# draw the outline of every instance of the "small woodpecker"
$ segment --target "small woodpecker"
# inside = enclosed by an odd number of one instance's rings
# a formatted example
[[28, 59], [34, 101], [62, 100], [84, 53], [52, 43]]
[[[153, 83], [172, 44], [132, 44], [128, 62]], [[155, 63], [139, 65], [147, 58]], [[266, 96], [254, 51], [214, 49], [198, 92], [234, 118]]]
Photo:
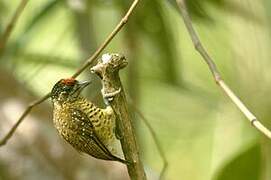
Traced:
[[104, 109], [99, 108], [85, 98], [80, 95], [81, 91], [90, 83], [88, 81], [82, 82], [77, 81], [73, 78], [69, 78], [67, 79], [63, 79], [57, 82], [54, 86], [51, 92], [51, 98], [53, 105], [53, 118], [54, 124], [60, 135], [77, 150], [88, 154], [96, 158], [106, 160], [114, 161], [118, 161], [124, 163], [128, 162], [112, 154], [110, 146], [117, 140], [114, 133], [116, 117], [112, 108], [108, 106]]

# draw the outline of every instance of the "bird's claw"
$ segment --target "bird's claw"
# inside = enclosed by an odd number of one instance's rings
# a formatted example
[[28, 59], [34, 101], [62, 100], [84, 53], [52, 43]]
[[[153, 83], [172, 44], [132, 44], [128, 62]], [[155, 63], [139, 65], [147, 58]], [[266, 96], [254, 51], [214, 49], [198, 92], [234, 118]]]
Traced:
[[106, 103], [112, 101], [114, 97], [115, 96], [121, 92], [121, 88], [120, 88], [117, 90], [109, 93], [105, 93], [103, 89], [102, 92], [103, 97], [106, 101]]

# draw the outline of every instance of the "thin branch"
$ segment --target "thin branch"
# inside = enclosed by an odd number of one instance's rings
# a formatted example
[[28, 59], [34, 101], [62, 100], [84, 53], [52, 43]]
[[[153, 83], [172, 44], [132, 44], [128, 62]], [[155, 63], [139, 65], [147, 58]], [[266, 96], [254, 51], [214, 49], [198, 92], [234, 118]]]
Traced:
[[43, 97], [31, 103], [30, 103], [21, 116], [18, 120], [12, 127], [2, 140], [0, 142], [0, 146], [2, 146], [6, 144], [7, 142], [12, 136], [19, 125], [30, 112], [34, 106], [36, 106], [40, 104], [50, 97], [50, 94], [48, 94]]
[[214, 62], [205, 49], [201, 43], [201, 42], [192, 24], [192, 22], [187, 10], [185, 3], [185, 0], [176, 0], [183, 18], [185, 25], [189, 33], [191, 39], [194, 45], [196, 50], [200, 53], [204, 60], [207, 64], [217, 84], [225, 93], [232, 101], [245, 116], [251, 123], [251, 124], [263, 134], [265, 135], [269, 138], [271, 138], [271, 132], [263, 125], [257, 119], [243, 103], [234, 93], [222, 79], [220, 74]]
[[168, 162], [166, 158], [165, 154], [161, 145], [159, 141], [157, 136], [148, 120], [147, 120], [141, 111], [132, 103], [129, 104], [132, 106], [134, 110], [139, 116], [143, 121], [147, 127], [150, 132], [155, 144], [162, 159], [163, 163], [163, 167], [160, 174], [159, 179], [161, 180], [163, 179], [168, 166]]
[[115, 36], [122, 28], [128, 21], [129, 18], [131, 14], [135, 8], [139, 1], [140, 0], [134, 0], [132, 4], [129, 9], [125, 15], [119, 23], [107, 38], [103, 43], [97, 50], [83, 65], [72, 77], [74, 77], [74, 78], [81, 74], [84, 70], [90, 66], [93, 62], [100, 54], [106, 47], [111, 41]]
[[[76, 72], [72, 77], [76, 77], [80, 75], [85, 69], [89, 67], [92, 63], [100, 54], [106, 47], [127, 22], [129, 18], [139, 1], [140, 0], [134, 0], [128, 11], [115, 28], [108, 36], [106, 39], [94, 53], [90, 58], [86, 60], [86, 61]], [[5, 136], [0, 141], [0, 147], [6, 144], [7, 142], [11, 137], [12, 136], [19, 125], [31, 111], [33, 107], [37, 106], [38, 105], [50, 97], [50, 93], [48, 93], [48, 94], [35, 101], [28, 106], [24, 112], [19, 118], [15, 124]]]
[[0, 57], [4, 51], [5, 46], [6, 46], [7, 41], [9, 38], [16, 24], [16, 23], [24, 9], [27, 4], [29, 0], [21, 0], [20, 4], [19, 4], [14, 13], [3, 34], [0, 41]]

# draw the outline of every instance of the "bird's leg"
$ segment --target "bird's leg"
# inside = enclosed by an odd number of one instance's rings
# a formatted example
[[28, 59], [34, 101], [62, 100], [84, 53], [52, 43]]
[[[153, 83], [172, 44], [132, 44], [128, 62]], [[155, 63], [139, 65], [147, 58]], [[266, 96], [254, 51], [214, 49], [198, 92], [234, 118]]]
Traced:
[[[103, 96], [104, 101], [106, 105], [106, 106], [110, 106], [110, 107], [113, 111], [113, 108], [111, 107], [109, 102], [113, 100], [114, 96], [115, 96], [121, 92], [121, 88], [119, 88], [119, 89], [109, 93], [106, 93], [103, 88], [102, 88], [101, 92]], [[118, 121], [119, 123], [119, 119], [116, 119], [116, 125], [114, 129], [114, 133], [115, 133], [117, 139], [119, 139], [119, 140], [123, 138], [123, 136], [121, 134], [120, 129], [118, 123], [119, 125]], [[114, 111], [113, 113], [115, 113]]]

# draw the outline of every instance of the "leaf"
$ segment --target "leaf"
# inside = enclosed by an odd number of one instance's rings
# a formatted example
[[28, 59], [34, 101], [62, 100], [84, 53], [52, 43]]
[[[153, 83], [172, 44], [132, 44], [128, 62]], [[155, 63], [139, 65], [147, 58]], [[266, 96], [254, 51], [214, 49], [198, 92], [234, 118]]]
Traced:
[[235, 157], [221, 169], [216, 178], [213, 179], [218, 180], [244, 180], [242, 179], [249, 180], [260, 180], [261, 160], [260, 144], [255, 144], [246, 150], [246, 151], [239, 154]]

